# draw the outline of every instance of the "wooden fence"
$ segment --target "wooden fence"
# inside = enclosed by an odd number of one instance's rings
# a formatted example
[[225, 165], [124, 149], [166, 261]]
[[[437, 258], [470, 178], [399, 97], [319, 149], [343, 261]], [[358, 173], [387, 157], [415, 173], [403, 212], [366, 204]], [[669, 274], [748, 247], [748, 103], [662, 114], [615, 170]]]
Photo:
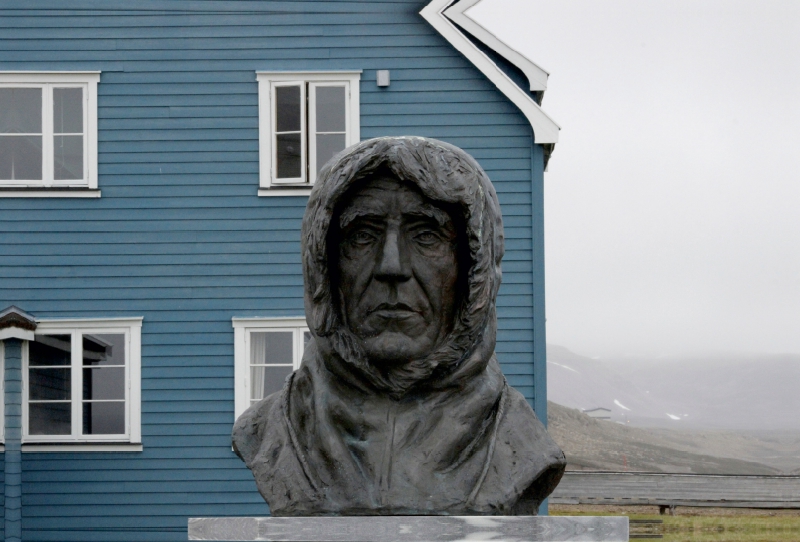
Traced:
[[659, 474], [620, 472], [567, 472], [550, 498], [552, 504], [603, 504], [626, 505], [655, 505], [672, 508], [676, 506], [770, 508], [777, 509], [800, 508], [800, 476], [703, 475], [689, 474]]

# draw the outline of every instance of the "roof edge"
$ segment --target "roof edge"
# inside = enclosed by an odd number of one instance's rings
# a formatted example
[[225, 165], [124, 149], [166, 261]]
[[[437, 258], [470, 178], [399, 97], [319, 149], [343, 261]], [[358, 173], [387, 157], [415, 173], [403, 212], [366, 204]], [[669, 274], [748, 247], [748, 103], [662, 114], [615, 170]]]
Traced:
[[442, 11], [443, 15], [477, 38], [487, 46], [499, 54], [522, 71], [528, 80], [531, 92], [546, 91], [549, 73], [544, 69], [502, 41], [465, 12], [483, 0], [461, 0]]
[[517, 67], [528, 77], [532, 90], [544, 90], [544, 88], [534, 89], [534, 85], [540, 85], [542, 76], [546, 85], [547, 72], [528, 60], [519, 53], [504, 44], [496, 37], [462, 12], [476, 4], [482, 0], [464, 0], [452, 6], [454, 0], [433, 0], [420, 11], [420, 15], [452, 45], [483, 73], [507, 98], [519, 108], [529, 121], [533, 130], [535, 143], [550, 146], [557, 143], [560, 129], [557, 123], [544, 112], [531, 95], [512, 81], [495, 63], [464, 35], [456, 24], [462, 27]]

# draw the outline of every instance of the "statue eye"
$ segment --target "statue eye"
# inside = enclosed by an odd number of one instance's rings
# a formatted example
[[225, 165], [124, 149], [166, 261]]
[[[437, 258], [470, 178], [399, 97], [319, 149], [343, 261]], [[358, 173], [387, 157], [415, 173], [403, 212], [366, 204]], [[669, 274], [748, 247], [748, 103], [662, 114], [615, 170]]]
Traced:
[[431, 245], [439, 241], [439, 236], [434, 233], [435, 232], [429, 231], [422, 231], [415, 236], [415, 239], [421, 244], [426, 245]]
[[372, 243], [375, 239], [375, 236], [367, 229], [362, 228], [356, 230], [351, 233], [349, 237], [349, 241], [353, 244], [360, 245], [364, 245]]

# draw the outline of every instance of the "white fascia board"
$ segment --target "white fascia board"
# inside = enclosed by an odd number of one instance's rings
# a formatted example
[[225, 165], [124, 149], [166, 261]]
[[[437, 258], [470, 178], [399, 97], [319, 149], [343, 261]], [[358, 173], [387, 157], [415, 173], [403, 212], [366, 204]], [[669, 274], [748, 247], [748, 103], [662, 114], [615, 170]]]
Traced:
[[[453, 0], [432, 0], [420, 13], [422, 17], [438, 31], [454, 48], [460, 52], [471, 62], [508, 98], [521, 110], [530, 123], [534, 132], [535, 144], [557, 144], [560, 127], [539, 106], [528, 93], [517, 85], [460, 31], [444, 13], [451, 4]], [[487, 39], [491, 34], [484, 30], [473, 34], [479, 39]], [[468, 2], [470, 7], [476, 4], [478, 0], [474, 1]]]
[[503, 42], [469, 16], [466, 11], [483, 0], [462, 0], [456, 4], [444, 10], [443, 14], [452, 21], [469, 32], [490, 48], [502, 56], [522, 71], [528, 79], [531, 91], [545, 91], [547, 87], [548, 72]]
[[11, 326], [0, 330], [0, 341], [11, 338], [30, 341], [34, 340], [34, 331], [29, 330], [14, 326]]

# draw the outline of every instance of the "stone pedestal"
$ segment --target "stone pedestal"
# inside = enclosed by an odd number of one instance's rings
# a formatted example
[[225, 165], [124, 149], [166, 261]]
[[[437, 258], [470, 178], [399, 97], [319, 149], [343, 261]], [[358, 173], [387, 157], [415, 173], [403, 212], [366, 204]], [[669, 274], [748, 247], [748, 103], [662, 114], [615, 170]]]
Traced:
[[349, 516], [345, 517], [246, 517], [190, 518], [188, 525], [189, 540], [297, 542], [472, 542], [491, 541], [514, 542], [629, 542], [628, 517], [551, 516]]

